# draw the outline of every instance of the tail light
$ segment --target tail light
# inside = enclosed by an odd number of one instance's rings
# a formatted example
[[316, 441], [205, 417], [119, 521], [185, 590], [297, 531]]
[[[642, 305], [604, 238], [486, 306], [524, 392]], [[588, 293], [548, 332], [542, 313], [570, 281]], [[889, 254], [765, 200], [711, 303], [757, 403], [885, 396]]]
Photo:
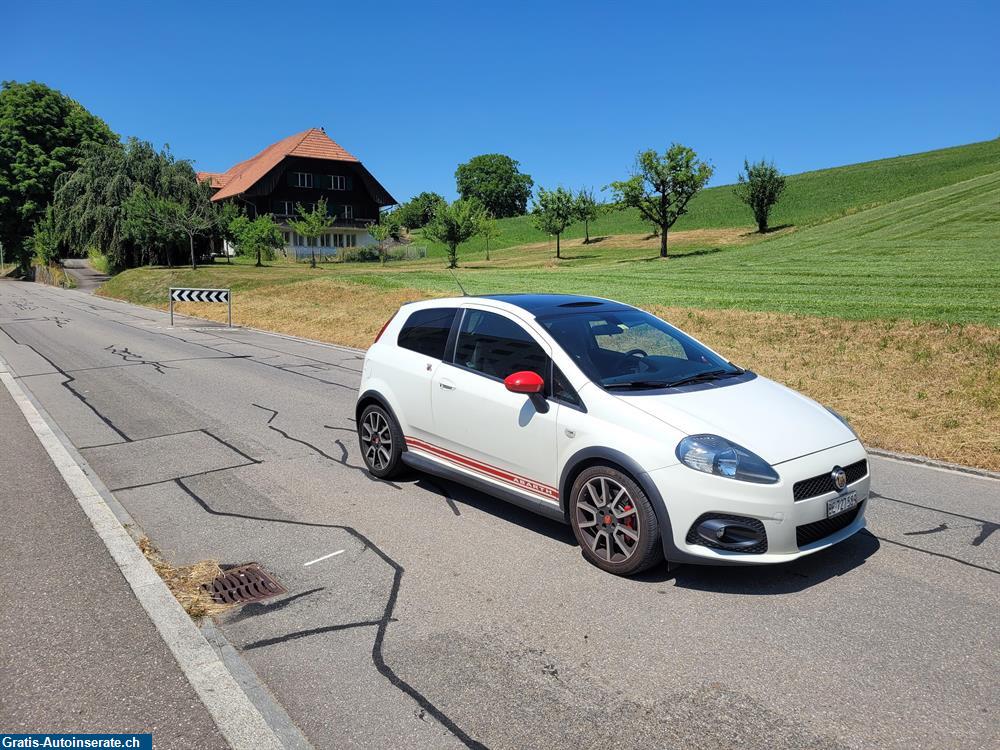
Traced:
[[373, 344], [378, 342], [381, 337], [388, 326], [391, 323], [395, 316], [395, 312], [383, 325], [378, 332], [373, 342]]

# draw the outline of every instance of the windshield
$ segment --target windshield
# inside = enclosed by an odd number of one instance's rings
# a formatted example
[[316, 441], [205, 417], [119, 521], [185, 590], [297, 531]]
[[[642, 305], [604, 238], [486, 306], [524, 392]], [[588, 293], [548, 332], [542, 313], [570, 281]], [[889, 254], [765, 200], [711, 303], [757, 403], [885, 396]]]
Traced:
[[660, 388], [731, 377], [744, 372], [669, 324], [643, 311], [634, 309], [614, 312], [582, 312], [540, 318], [539, 322], [575, 362], [586, 375], [603, 387], [627, 389]]

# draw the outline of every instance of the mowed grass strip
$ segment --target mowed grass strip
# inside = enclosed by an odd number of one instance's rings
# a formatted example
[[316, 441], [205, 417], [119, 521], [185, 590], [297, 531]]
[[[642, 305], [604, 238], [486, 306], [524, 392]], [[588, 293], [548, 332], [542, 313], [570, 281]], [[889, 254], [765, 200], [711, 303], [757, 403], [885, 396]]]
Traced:
[[[996, 172], [826, 223], [748, 245], [715, 243], [716, 248], [686, 248], [679, 257], [663, 260], [650, 253], [638, 261], [632, 254], [617, 253], [571, 247], [562, 262], [549, 257], [540, 268], [534, 262], [543, 255], [536, 245], [519, 253], [528, 260], [520, 267], [505, 256], [495, 269], [484, 262], [469, 263], [458, 274], [469, 294], [547, 292], [593, 294], [635, 304], [778, 311], [856, 319], [899, 318], [957, 323], [1000, 323], [1000, 172]], [[399, 264], [379, 270], [379, 277], [397, 284], [442, 293], [457, 289], [452, 276], [425, 264]], [[578, 263], [576, 253], [604, 253], [602, 262]], [[344, 267], [343, 273], [361, 272]]]
[[[879, 320], [862, 321], [769, 312], [702, 310], [652, 305], [647, 308], [701, 339], [733, 361], [801, 391], [846, 415], [868, 445], [1000, 471], [1000, 435], [995, 428], [1000, 421], [1000, 329], [994, 327]], [[234, 323], [365, 349], [385, 321], [394, 314], [400, 304], [430, 296], [427, 291], [409, 288], [385, 288], [377, 283], [360, 284], [325, 278], [247, 286], [234, 300]], [[225, 305], [183, 303], [176, 306], [179, 312], [224, 322]]]

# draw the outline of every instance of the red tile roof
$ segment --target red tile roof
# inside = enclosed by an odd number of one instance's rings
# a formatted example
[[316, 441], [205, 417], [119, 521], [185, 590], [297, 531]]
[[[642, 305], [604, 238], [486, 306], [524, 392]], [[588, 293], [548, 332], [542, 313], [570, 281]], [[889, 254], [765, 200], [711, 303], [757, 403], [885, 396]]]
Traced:
[[198, 173], [198, 179], [204, 179], [203, 175], [211, 180], [211, 186], [220, 188], [211, 200], [217, 201], [245, 192], [269, 172], [287, 156], [296, 156], [350, 162], [360, 161], [327, 136], [322, 129], [312, 128], [285, 138], [269, 146], [255, 156], [232, 167], [221, 175], [214, 173]]

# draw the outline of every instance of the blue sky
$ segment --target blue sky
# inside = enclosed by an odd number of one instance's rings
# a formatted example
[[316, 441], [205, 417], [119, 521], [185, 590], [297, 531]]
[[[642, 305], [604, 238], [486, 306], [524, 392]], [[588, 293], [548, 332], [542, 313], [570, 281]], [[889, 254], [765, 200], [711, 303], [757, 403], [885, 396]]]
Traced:
[[921, 2], [553, 2], [457, 3], [203, 2], [194, 3], [13, 3], [5, 9], [0, 79], [40, 80], [79, 100], [119, 132], [169, 146], [200, 169], [223, 170], [283, 136], [317, 125], [361, 159], [400, 201], [424, 189], [454, 197], [454, 167], [475, 154], [498, 151], [512, 155], [541, 186], [599, 187], [626, 175], [637, 150], [681, 141], [716, 165], [714, 184], [733, 182], [744, 157], [768, 157], [790, 173], [1000, 137], [1000, 2]]

